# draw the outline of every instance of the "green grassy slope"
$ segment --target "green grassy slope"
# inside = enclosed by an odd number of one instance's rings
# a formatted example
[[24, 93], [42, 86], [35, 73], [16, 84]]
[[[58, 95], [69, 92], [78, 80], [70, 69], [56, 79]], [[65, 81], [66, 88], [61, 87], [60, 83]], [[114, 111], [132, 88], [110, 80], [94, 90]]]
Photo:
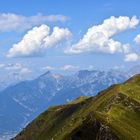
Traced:
[[136, 75], [124, 83], [119, 85], [114, 85], [103, 91], [98, 94], [97, 96], [88, 98], [86, 97], [80, 97], [74, 101], [65, 105], [51, 107], [43, 113], [23, 130], [23, 131], [14, 138], [16, 140], [95, 140], [104, 140], [106, 139], [111, 140], [111, 139], [115, 140], [119, 139], [124, 140], [140, 140], [140, 75]]

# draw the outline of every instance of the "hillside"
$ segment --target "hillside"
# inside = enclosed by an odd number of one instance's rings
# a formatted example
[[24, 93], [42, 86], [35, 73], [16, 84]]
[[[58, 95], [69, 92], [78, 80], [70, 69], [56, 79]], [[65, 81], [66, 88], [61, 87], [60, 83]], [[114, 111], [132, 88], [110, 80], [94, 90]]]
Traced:
[[128, 80], [122, 84], [114, 85], [103, 91], [94, 97], [80, 97], [73, 101], [67, 104], [58, 106], [51, 107], [31, 123], [19, 134], [13, 140], [94, 140], [92, 139], [101, 140], [139, 140], [140, 136], [140, 75], [136, 75]]

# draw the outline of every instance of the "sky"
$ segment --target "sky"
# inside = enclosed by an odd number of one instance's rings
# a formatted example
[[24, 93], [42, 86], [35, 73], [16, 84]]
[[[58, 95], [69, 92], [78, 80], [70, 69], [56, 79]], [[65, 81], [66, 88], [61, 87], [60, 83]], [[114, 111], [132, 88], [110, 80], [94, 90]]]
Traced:
[[116, 69], [128, 70], [129, 68], [140, 64], [140, 14], [139, 10], [140, 0], [134, 0], [125, 1], [119, 0], [116, 1], [112, 0], [72, 0], [68, 1], [64, 0], [23, 0], [6, 0], [0, 2], [0, 75], [2, 76], [7, 73], [19, 75], [22, 77], [34, 77], [49, 70], [54, 72], [67, 74], [82, 69], [97, 69], [101, 70]]

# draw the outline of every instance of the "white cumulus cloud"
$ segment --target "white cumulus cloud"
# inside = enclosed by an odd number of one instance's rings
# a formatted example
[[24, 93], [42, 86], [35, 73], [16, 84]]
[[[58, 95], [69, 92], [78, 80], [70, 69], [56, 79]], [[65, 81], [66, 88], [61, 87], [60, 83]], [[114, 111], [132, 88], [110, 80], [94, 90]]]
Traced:
[[127, 62], [131, 62], [136, 61], [140, 59], [139, 55], [135, 53], [130, 53], [125, 55], [125, 59], [123, 59]]
[[46, 25], [42, 24], [44, 25], [38, 26], [40, 27], [35, 27], [31, 30], [28, 31], [27, 34], [25, 34], [22, 40], [16, 44], [15, 43], [9, 51], [7, 55], [7, 57], [24, 57], [37, 56], [41, 56], [45, 53], [46, 49], [51, 47], [55, 46], [61, 42], [65, 41], [66, 40], [70, 37], [71, 37], [71, 32], [66, 28], [64, 28], [54, 27], [52, 32], [50, 31], [50, 27]]
[[15, 32], [19, 31], [23, 31], [31, 28], [34, 26], [36, 26], [50, 22], [65, 22], [68, 18], [66, 16], [62, 15], [48, 15], [48, 16], [40, 14], [35, 15], [31, 16], [27, 16], [19, 15], [12, 13], [0, 13], [0, 31], [2, 32], [17, 31]]
[[92, 27], [88, 29], [87, 33], [80, 39], [78, 43], [74, 44], [70, 47], [69, 47], [64, 51], [67, 53], [76, 53], [95, 52], [100, 52], [113, 54], [117, 52], [122, 53], [128, 53], [130, 50], [130, 46], [127, 44], [122, 44], [121, 42], [117, 41], [115, 41], [112, 37], [117, 34], [127, 30], [130, 29], [135, 28], [139, 21], [136, 16], [134, 16], [131, 18], [130, 18], [126, 16], [115, 17], [113, 16], [109, 18], [104, 20], [104, 21], [101, 25], [97, 25]]

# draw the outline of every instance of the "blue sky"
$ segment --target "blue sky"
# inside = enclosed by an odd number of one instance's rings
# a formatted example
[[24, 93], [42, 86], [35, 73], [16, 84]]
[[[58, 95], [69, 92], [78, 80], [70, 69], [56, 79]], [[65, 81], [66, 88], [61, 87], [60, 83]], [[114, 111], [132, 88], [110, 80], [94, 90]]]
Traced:
[[[132, 28], [131, 25], [125, 29], [120, 29], [113, 34], [109, 36], [105, 43], [107, 45], [114, 42], [120, 43], [118, 48], [111, 52], [110, 46], [106, 49], [103, 48], [99, 49], [99, 47], [107, 47], [104, 45], [99, 44], [103, 41], [95, 41], [94, 34], [100, 31], [99, 27], [96, 32], [93, 28], [92, 36], [88, 36], [87, 48], [83, 45], [87, 37], [84, 41], [83, 36], [88, 33], [88, 29], [97, 26], [102, 25], [104, 20], [108, 19], [112, 16], [114, 16], [114, 21], [121, 20], [118, 16], [126, 17], [130, 19], [129, 24], [131, 24], [140, 18], [139, 6], [140, 4], [139, 0], [135, 0], [125, 1], [119, 0], [115, 1], [111, 0], [72, 0], [68, 1], [64, 0], [35, 0], [37, 1], [31, 0], [6, 0], [1, 2], [0, 3], [0, 62], [1, 74], [9, 72], [14, 72], [35, 76], [40, 74], [48, 70], [51, 70], [56, 72], [67, 73], [75, 71], [81, 69], [99, 69], [104, 70], [114, 68], [122, 69], [126, 70], [135, 65], [139, 65], [140, 61], [139, 57], [140, 55], [140, 42], [138, 37], [137, 41], [133, 41], [139, 33], [140, 35], [140, 23], [135, 23]], [[21, 42], [26, 34], [28, 34], [28, 31], [32, 31], [34, 27], [39, 28], [43, 24], [45, 25], [39, 33], [39, 37], [36, 33], [27, 37], [27, 38], [31, 37], [35, 35], [39, 38], [43, 30], [44, 34], [47, 34], [47, 28], [49, 27], [50, 31], [49, 32], [50, 35], [48, 40], [50, 47], [45, 44], [45, 50], [38, 46], [43, 43], [41, 42], [37, 45], [35, 47], [28, 39], [25, 48], [21, 49], [21, 44], [23, 48], [25, 44]], [[58, 28], [56, 32], [61, 36], [59, 39], [55, 40], [52, 35], [53, 33], [53, 29], [56, 25]], [[121, 52], [126, 44], [132, 49], [128, 52]], [[74, 53], [65, 53], [65, 48], [73, 48]], [[12, 47], [13, 48], [14, 44], [17, 44], [18, 50], [14, 48], [10, 53], [10, 57], [6, 57]], [[123, 22], [118, 24], [124, 24], [128, 22], [126, 18]], [[135, 21], [131, 21], [133, 16], [136, 16]], [[31, 53], [30, 51], [30, 47], [35, 48]], [[126, 62], [125, 56], [129, 57]], [[17, 17], [16, 21], [13, 15]], [[91, 44], [89, 37], [92, 41]], [[63, 33], [59, 33], [63, 30]], [[27, 53], [24, 53], [26, 49]], [[105, 32], [107, 30], [104, 28]], [[77, 48], [80, 46], [82, 48]], [[79, 41], [82, 40], [82, 43]]]

